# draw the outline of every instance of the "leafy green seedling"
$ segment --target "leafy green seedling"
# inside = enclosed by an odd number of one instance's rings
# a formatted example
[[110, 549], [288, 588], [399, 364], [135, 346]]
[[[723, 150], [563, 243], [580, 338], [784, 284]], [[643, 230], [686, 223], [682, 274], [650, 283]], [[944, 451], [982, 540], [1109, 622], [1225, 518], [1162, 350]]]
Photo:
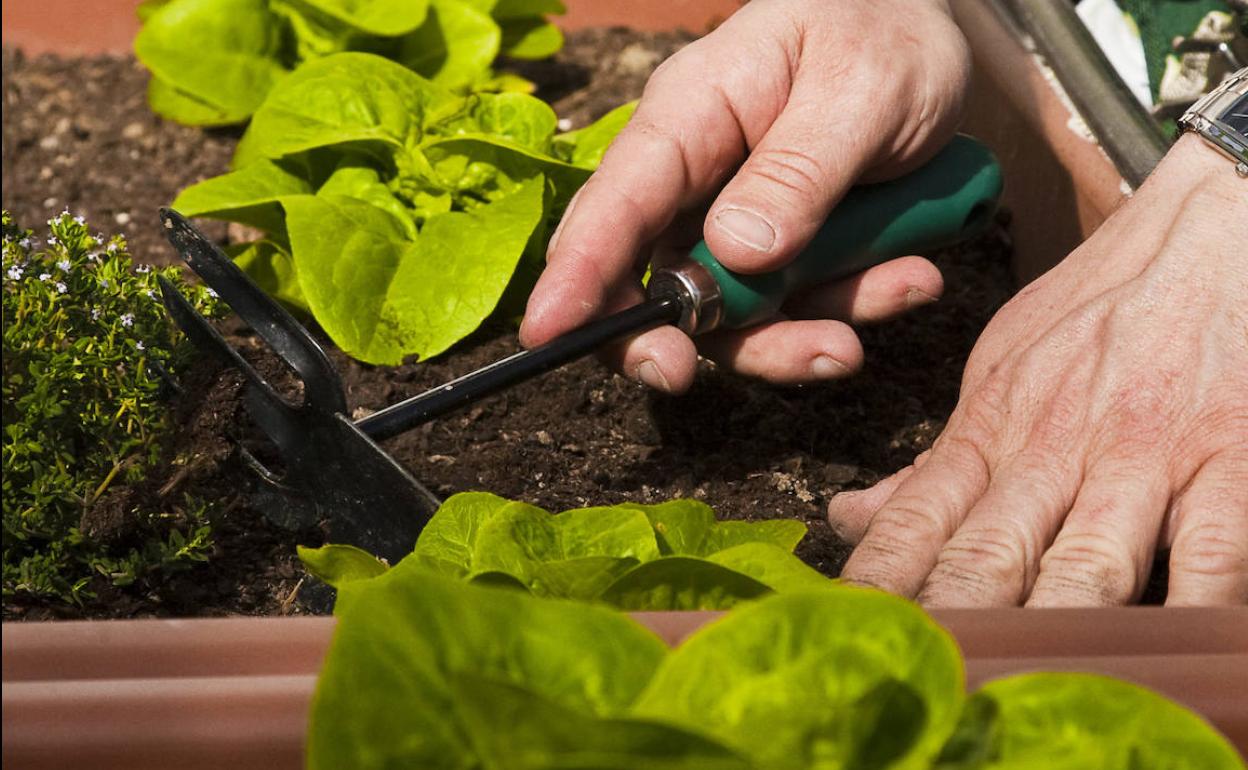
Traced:
[[365, 580], [384, 574], [389, 567], [385, 562], [361, 549], [348, 545], [330, 544], [315, 548], [297, 546], [297, 554], [309, 573], [336, 588], [355, 580]]
[[1034, 673], [1012, 676], [987, 683], [973, 695], [952, 738], [943, 750], [938, 766], [944, 770], [1008, 770], [1037, 767], [1071, 767], [1110, 770], [1156, 770], [1241, 769], [1245, 766], [1232, 747], [1193, 712], [1144, 688], [1106, 676], [1069, 673]]
[[513, 75], [496, 75], [491, 68], [498, 56], [536, 60], [554, 54], [563, 44], [562, 34], [545, 16], [565, 11], [560, 0], [146, 0], [138, 9], [143, 26], [134, 43], [136, 55], [152, 73], [148, 98], [154, 112], [189, 125], [224, 125], [246, 121], [281, 80], [302, 63], [340, 52], [357, 51], [381, 55], [452, 90], [531, 90], [531, 84]]
[[795, 770], [996, 770], [1034, 768], [1244, 770], [1231, 745], [1198, 717], [1141, 687], [1083, 674], [1026, 674], [991, 683], [967, 700], [962, 665], [955, 641], [915, 604], [880, 592], [838, 585], [761, 598], [703, 626], [672, 651], [632, 618], [591, 604], [541, 598], [437, 575], [410, 559], [378, 577], [341, 585], [336, 630], [313, 700], [307, 752], [308, 768], [419, 767]]
[[546, 238], [573, 193], [584, 183], [617, 130], [627, 121], [633, 105], [621, 107], [590, 127], [556, 136], [556, 114], [542, 101], [521, 93], [459, 95], [384, 58], [364, 53], [342, 53], [308, 62], [275, 86], [256, 113], [235, 155], [235, 171], [184, 189], [172, 206], [185, 215], [214, 217], [261, 228], [267, 239], [239, 249], [239, 262], [265, 290], [309, 312], [342, 350], [369, 363], [396, 364], [408, 356], [431, 357], [469, 334], [510, 295], [515, 300], [501, 311], [515, 315], [542, 266]]
[[190, 361], [191, 351], [172, 326], [159, 299], [158, 274], [178, 284], [202, 313], [213, 315], [216, 304], [205, 288], [185, 286], [177, 269], [133, 268], [123, 239], [91, 235], [84, 219], [65, 213], [49, 220], [50, 235], [42, 244], [3, 213], [3, 522], [3, 593], [81, 599], [93, 574], [124, 584], [151, 570], [202, 561], [212, 545], [202, 503], [191, 501], [168, 510], [125, 513], [143, 519], [141, 542], [118, 546], [97, 542], [79, 529], [80, 520], [121, 487], [141, 482], [157, 462], [169, 421], [161, 390], [166, 387], [156, 368], [175, 373]]
[[[825, 586], [828, 580], [790, 553], [805, 534], [806, 526], [797, 521], [717, 522], [710, 507], [695, 500], [678, 500], [651, 506], [632, 504], [578, 509], [552, 514], [535, 506], [476, 491], [454, 495], [442, 505], [424, 529], [411, 554], [403, 560], [428, 571], [470, 581], [521, 588], [539, 596], [597, 601], [632, 610], [722, 609], [775, 592]], [[348, 546], [330, 546], [340, 551], [300, 549], [300, 556], [311, 571], [336, 586], [345, 581], [346, 567], [326, 567], [331, 557], [341, 563], [364, 564], [366, 574], [377, 562], [373, 557]]]

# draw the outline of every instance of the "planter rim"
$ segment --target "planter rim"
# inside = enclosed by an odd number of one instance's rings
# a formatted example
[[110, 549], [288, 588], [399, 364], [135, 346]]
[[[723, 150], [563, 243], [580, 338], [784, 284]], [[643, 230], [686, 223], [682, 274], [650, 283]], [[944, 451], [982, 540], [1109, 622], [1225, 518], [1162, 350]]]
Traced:
[[[336, 625], [333, 617], [247, 618], [38, 622], [3, 624], [3, 759], [23, 768], [84, 766], [101, 769], [143, 766], [279, 770], [300, 766], [308, 709], [322, 660]], [[1248, 682], [1248, 608], [1144, 608], [1077, 610], [1000, 609], [935, 611], [931, 614], [955, 636], [964, 653], [969, 689], [995, 677], [1027, 671], [1082, 671], [1115, 676], [1149, 687], [1201, 713], [1243, 752], [1248, 752], [1248, 698], [1243, 698], [1243, 682]], [[671, 644], [723, 613], [701, 612], [634, 613], [635, 617]]]
[[[30, 55], [49, 53], [68, 56], [129, 54], [140, 25], [134, 11], [142, 0], [7, 0], [2, 4], [4, 45], [20, 49]], [[700, 35], [733, 14], [746, 0], [564, 0], [568, 12], [553, 19], [565, 32], [594, 27], [627, 27], [641, 31], [669, 31], [681, 29]]]

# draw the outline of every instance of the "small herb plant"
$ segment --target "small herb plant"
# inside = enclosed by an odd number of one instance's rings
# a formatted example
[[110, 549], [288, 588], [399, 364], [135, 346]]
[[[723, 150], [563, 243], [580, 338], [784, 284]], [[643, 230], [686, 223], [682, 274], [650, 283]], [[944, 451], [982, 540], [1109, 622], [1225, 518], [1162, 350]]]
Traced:
[[158, 460], [168, 419], [156, 366], [175, 372], [185, 364], [190, 351], [178, 342], [160, 300], [156, 277], [163, 274], [191, 297], [200, 310], [211, 315], [216, 305], [204, 289], [183, 285], [177, 269], [133, 268], [123, 239], [91, 235], [83, 219], [65, 213], [49, 221], [50, 235], [41, 245], [3, 213], [3, 595], [29, 594], [75, 601], [81, 599], [93, 574], [123, 585], [153, 569], [203, 560], [211, 544], [202, 504], [190, 501], [170, 510], [124, 513], [144, 517], [144, 539], [121, 547], [94, 542], [80, 531], [79, 522], [113, 491], [142, 481]]
[[954, 640], [914, 604], [880, 592], [834, 584], [759, 599], [705, 625], [673, 651], [628, 615], [592, 604], [543, 598], [449, 578], [411, 558], [375, 578], [340, 584], [335, 634], [314, 695], [306, 756], [310, 770], [346, 768], [560, 768], [704, 770], [815, 770], [1093, 768], [1100, 770], [1242, 770], [1245, 766], [1229, 743], [1196, 715], [1148, 690], [1116, 680], [1084, 674], [1029, 674], [997, 680], [966, 698], [962, 660]]
[[556, 113], [541, 100], [519, 93], [459, 95], [384, 58], [365, 53], [341, 53], [308, 62], [276, 85], [253, 119], [235, 154], [234, 171], [183, 190], [173, 205], [180, 213], [239, 222], [267, 232], [266, 239], [237, 247], [234, 256], [259, 285], [285, 302], [308, 311], [343, 351], [370, 364], [397, 364], [407, 356], [433, 357], [470, 333], [503, 303], [503, 312], [518, 313], [542, 265], [547, 236], [573, 193], [583, 184], [633, 110], [628, 104], [581, 130], [556, 135]]
[[138, 8], [143, 27], [135, 41], [135, 54], [152, 73], [148, 99], [155, 113], [190, 125], [222, 125], [246, 121], [274, 87], [301, 63], [344, 51], [361, 51], [382, 55], [452, 90], [531, 89], [523, 78], [493, 73], [491, 66], [499, 55], [523, 59], [547, 58], [562, 46], [562, 34], [545, 16], [564, 12], [560, 0], [147, 0]]
[[[626, 504], [570, 510], [555, 515], [531, 505], [480, 492], [458, 494], [448, 499], [424, 528], [413, 551], [402, 563], [454, 578], [520, 588], [538, 596], [602, 602], [627, 610], [723, 609], [772, 593], [822, 586], [830, 582], [791, 553], [806, 532], [805, 524], [792, 520], [717, 522], [711, 508], [695, 500], [678, 500], [656, 505]], [[300, 557], [313, 573], [335, 586], [383, 574], [387, 567], [369, 554], [349, 546], [331, 545], [316, 549], [300, 549]]]

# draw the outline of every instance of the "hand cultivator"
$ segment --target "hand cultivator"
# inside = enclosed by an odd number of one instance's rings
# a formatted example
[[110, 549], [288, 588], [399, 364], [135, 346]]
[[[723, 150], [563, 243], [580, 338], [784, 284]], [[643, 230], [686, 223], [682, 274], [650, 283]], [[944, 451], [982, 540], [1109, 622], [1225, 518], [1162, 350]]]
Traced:
[[303, 382], [302, 403], [292, 403], [247, 362], [169, 283], [162, 281], [163, 301], [174, 319], [201, 350], [214, 355], [243, 373], [247, 411], [281, 454], [282, 470], [273, 470], [244, 448], [243, 455], [264, 481], [259, 503], [273, 521], [290, 526], [328, 521], [333, 540], [357, 545], [392, 561], [405, 556], [440, 501], [376, 443], [488, 395], [579, 358], [611, 342], [668, 323], [694, 336], [716, 328], [743, 328], [773, 316], [791, 294], [814, 285], [844, 277], [893, 258], [945, 246], [979, 232], [991, 219], [1001, 188], [1000, 171], [988, 150], [973, 140], [958, 136], [929, 163], [902, 179], [856, 188], [841, 202], [807, 249], [781, 271], [762, 275], [738, 275], [721, 266], [701, 242], [682, 263], [653, 270], [645, 302], [579, 328], [543, 346], [522, 352], [358, 420], [351, 420], [340, 378], [322, 348], [299, 322], [247, 278], [227, 256], [177, 213], [166, 209], [161, 215], [168, 238], [187, 263], [273, 350]]

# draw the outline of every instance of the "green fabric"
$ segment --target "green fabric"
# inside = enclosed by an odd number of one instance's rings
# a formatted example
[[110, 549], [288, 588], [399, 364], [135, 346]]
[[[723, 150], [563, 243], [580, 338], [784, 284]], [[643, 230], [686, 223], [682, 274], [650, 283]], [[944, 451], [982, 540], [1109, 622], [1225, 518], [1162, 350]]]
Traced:
[[1229, 4], [1223, 0], [1118, 0], [1120, 7], [1132, 17], [1138, 27], [1143, 44], [1148, 70], [1150, 86], [1155, 99], [1158, 95], [1159, 87], [1165, 68], [1165, 58], [1171, 51], [1174, 37], [1189, 35], [1196, 30], [1204, 16], [1213, 11], [1230, 11]]

